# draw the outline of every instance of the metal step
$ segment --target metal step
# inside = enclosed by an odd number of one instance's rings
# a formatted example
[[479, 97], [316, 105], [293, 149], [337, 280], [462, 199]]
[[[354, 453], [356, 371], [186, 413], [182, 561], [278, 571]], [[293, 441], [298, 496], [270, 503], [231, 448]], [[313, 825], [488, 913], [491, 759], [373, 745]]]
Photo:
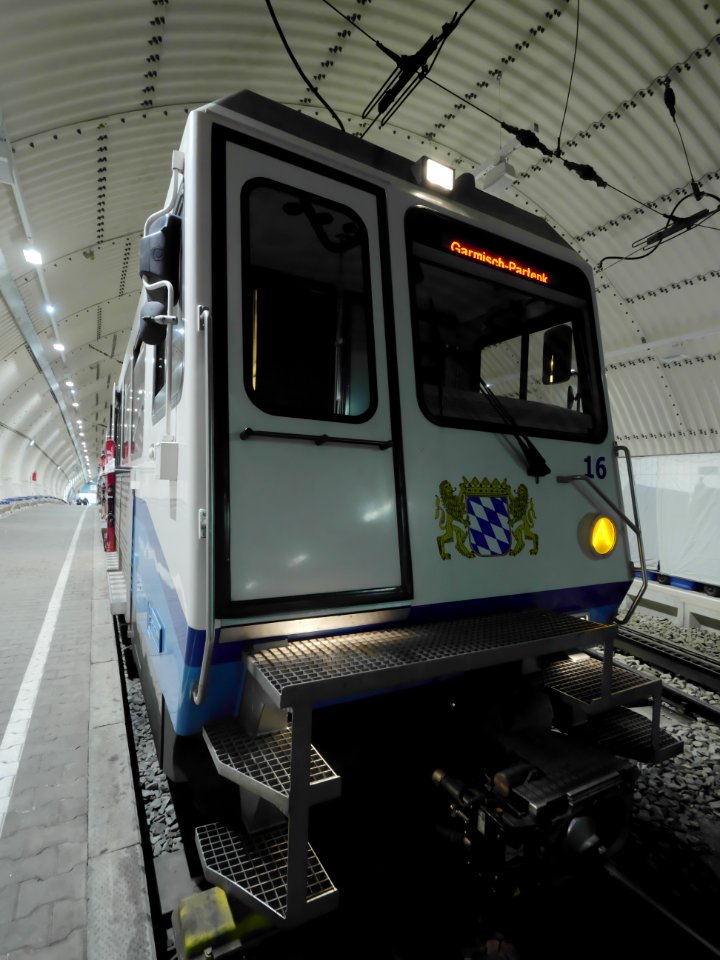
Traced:
[[114, 570], [108, 570], [107, 575], [111, 614], [114, 615], [125, 614], [127, 606], [127, 589], [124, 575], [122, 571], [116, 569]]
[[531, 610], [521, 612], [301, 640], [255, 652], [247, 657], [248, 671], [256, 678], [271, 703], [280, 708], [330, 702], [450, 675], [461, 672], [594, 645], [616, 637], [618, 626], [600, 624], [552, 611]]
[[[271, 802], [287, 816], [289, 807], [291, 750], [292, 746], [292, 726], [283, 730], [254, 737], [244, 734], [238, 721], [233, 719], [221, 719], [208, 724], [202, 732], [217, 770], [224, 777]], [[308, 805], [335, 798], [340, 794], [341, 780], [315, 748], [311, 745], [309, 780]]]
[[661, 681], [646, 676], [634, 670], [612, 663], [606, 673], [604, 661], [582, 654], [576, 654], [556, 661], [544, 668], [540, 675], [543, 685], [550, 691], [572, 706], [579, 707], [588, 715], [603, 712], [612, 707], [628, 704], [636, 704], [661, 695]]
[[104, 553], [106, 571], [115, 571], [119, 570], [119, 557], [117, 551], [113, 551]]
[[[287, 827], [274, 827], [251, 836], [243, 836], [219, 822], [198, 827], [196, 831], [196, 843], [206, 879], [276, 922], [288, 920], [287, 884], [288, 850]], [[337, 908], [338, 892], [311, 847], [307, 846], [307, 896], [304, 908], [294, 916], [294, 923], [304, 922]]]
[[660, 727], [658, 732], [657, 747], [652, 746], [652, 723], [649, 718], [626, 707], [619, 707], [611, 711], [593, 718], [570, 731], [571, 738], [581, 740], [585, 743], [591, 743], [616, 755], [646, 763], [660, 762], [683, 752], [683, 743], [672, 736]]

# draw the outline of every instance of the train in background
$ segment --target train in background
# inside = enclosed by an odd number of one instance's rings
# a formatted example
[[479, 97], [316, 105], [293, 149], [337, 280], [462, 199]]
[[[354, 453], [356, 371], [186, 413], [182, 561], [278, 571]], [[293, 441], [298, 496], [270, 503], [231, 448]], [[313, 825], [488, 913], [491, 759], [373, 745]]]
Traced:
[[[143, 292], [112, 403], [112, 521], [127, 592], [126, 618], [161, 764], [175, 782], [199, 778], [198, 745], [237, 790], [237, 818], [200, 825], [195, 839], [206, 879], [279, 927], [299, 925], [337, 906], [339, 892], [309, 838], [310, 807], [340, 795], [340, 776], [312, 743], [313, 719], [326, 708], [382, 695], [385, 704], [412, 691], [461, 683], [475, 745], [463, 772], [434, 770], [479, 865], [500, 885], [508, 862], [521, 860], [540, 872], [601, 856], [621, 844], [629, 820], [636, 759], [659, 760], [680, 748], [659, 730], [659, 684], [612, 663], [613, 618], [633, 576], [626, 531], [638, 525], [620, 509], [619, 449], [613, 444], [591, 270], [543, 219], [476, 189], [473, 180], [425, 157], [414, 163], [248, 91], [190, 112], [164, 208], [148, 216], [139, 250]], [[626, 708], [652, 702], [652, 720]], [[494, 690], [480, 704], [474, 684]]]

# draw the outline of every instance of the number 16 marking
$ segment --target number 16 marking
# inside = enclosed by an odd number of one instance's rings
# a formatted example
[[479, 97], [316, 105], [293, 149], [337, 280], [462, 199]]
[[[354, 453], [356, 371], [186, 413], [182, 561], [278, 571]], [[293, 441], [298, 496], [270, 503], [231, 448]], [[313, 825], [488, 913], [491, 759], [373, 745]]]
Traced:
[[583, 458], [586, 465], [586, 474], [584, 474], [590, 478], [596, 477], [599, 479], [604, 479], [607, 474], [606, 458], [603, 456], [597, 458], [595, 462], [595, 471], [593, 474], [592, 463], [593, 458], [590, 456]]

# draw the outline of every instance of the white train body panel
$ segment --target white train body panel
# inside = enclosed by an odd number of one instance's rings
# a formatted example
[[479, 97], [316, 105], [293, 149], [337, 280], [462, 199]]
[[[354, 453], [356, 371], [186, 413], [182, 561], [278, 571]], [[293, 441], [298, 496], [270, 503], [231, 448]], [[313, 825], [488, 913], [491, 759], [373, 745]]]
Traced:
[[[181, 390], [166, 422], [163, 392], [156, 393], [158, 347], [139, 343], [142, 309], [136, 319], [123, 372], [125, 408], [117, 463], [131, 472], [134, 497], [132, 611], [159, 704], [164, 702], [177, 734], [197, 732], [208, 718], [235, 712], [243, 686], [242, 652], [255, 640], [284, 639], [405, 619], [433, 619], [536, 606], [611, 617], [632, 578], [624, 535], [609, 557], [592, 556], [583, 543], [583, 519], [606, 508], [586, 485], [557, 483], [558, 475], [591, 475], [613, 503], [621, 498], [606, 400], [591, 270], [547, 228], [530, 231], [525, 214], [495, 200], [486, 209], [422, 189], [383, 164], [372, 165], [322, 145], [217, 104], [191, 113], [184, 138], [182, 278], [173, 353], [184, 353]], [[479, 322], [467, 304], [495, 297], [498, 320], [485, 319], [483, 329], [501, 330], [509, 302], [526, 311], [536, 344], [557, 310], [582, 340], [585, 391], [594, 391], [593, 413], [565, 409], [566, 384], [537, 386], [554, 427], [548, 432], [537, 419], [523, 425], [552, 471], [535, 483], [511, 430], [484, 406], [482, 424], [465, 378], [473, 349], [491, 356], [489, 372], [508, 367], [499, 333], [485, 334], [485, 346], [468, 346], [461, 338]], [[191, 699], [204, 649], [207, 615], [206, 541], [200, 534], [202, 511], [208, 511], [216, 590], [212, 599], [218, 634], [207, 700], [198, 708]], [[459, 247], [472, 253], [491, 235], [504, 263], [515, 255], [523, 276], [449, 249], [450, 233]], [[443, 337], [442, 373], [421, 364]], [[535, 371], [537, 346], [524, 346], [525, 370]], [[506, 405], [525, 417], [529, 398], [514, 397]], [[433, 313], [446, 315], [451, 335], [426, 320]], [[528, 275], [567, 277], [555, 289]], [[212, 383], [206, 384], [208, 340], [212, 339]], [[199, 309], [210, 311], [209, 328], [199, 329]], [[213, 490], [205, 489], [209, 452]], [[489, 510], [496, 534], [483, 530]], [[321, 360], [325, 355], [333, 369], [333, 384]], [[562, 438], [566, 426], [585, 437]], [[495, 385], [501, 400], [510, 393], [502, 383]]]

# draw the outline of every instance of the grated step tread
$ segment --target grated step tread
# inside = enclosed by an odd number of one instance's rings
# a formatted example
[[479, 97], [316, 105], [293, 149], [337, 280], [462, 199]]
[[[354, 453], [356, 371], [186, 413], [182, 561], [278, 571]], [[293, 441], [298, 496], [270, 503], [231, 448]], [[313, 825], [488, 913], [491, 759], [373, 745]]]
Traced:
[[572, 730], [572, 736], [585, 742], [592, 743], [614, 754], [645, 763], [659, 762], [683, 752], [683, 743], [660, 727], [657, 748], [652, 747], [652, 723], [650, 719], [630, 709], [619, 707], [616, 709], [592, 718], [586, 723]]
[[[196, 843], [206, 878], [221, 887], [227, 892], [275, 919], [285, 919], [287, 911], [288, 834], [286, 825], [272, 827], [257, 834], [243, 835], [220, 822], [199, 826], [196, 830]], [[336, 906], [337, 891], [312, 848], [308, 844], [307, 869], [307, 900], [308, 914], [312, 916]]]
[[611, 703], [639, 702], [659, 693], [661, 685], [659, 681], [613, 662], [609, 693], [608, 697], [603, 697], [603, 688], [604, 666], [602, 661], [594, 657], [582, 655], [556, 660], [541, 671], [540, 678], [543, 685], [570, 703], [582, 706], [588, 712], [606, 708]]
[[600, 624], [553, 611], [530, 610], [519, 612], [301, 640], [255, 652], [248, 657], [248, 669], [256, 678], [272, 703], [279, 707], [326, 702], [430, 679], [543, 654], [592, 646], [616, 635], [618, 626]]
[[127, 589], [124, 574], [120, 569], [107, 570], [108, 590], [112, 615], [123, 614], [126, 612], [127, 596]]
[[[222, 775], [257, 794], [265, 796], [286, 812], [291, 788], [291, 773], [292, 727], [254, 737], [246, 735], [242, 730], [237, 720], [226, 718], [211, 722], [202, 730], [217, 768]], [[340, 794], [340, 778], [315, 748], [311, 745], [309, 779], [311, 803], [329, 799]]]

